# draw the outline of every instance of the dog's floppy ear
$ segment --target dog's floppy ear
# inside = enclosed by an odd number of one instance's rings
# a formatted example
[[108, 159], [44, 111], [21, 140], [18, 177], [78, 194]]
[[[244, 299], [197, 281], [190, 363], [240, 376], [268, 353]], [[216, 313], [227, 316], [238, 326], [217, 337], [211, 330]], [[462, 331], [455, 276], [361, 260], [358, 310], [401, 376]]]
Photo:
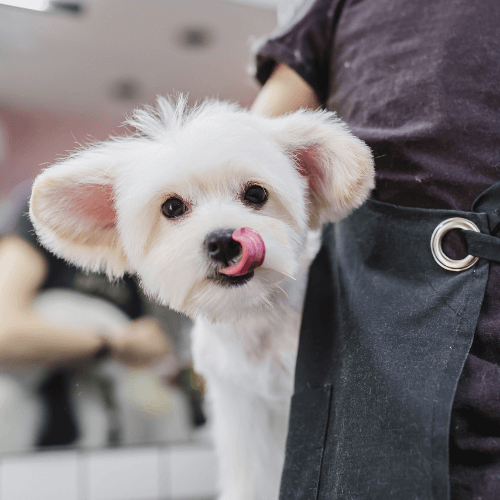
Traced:
[[83, 151], [43, 171], [34, 182], [30, 203], [30, 217], [41, 243], [55, 254], [85, 269], [96, 271], [101, 270], [111, 276], [120, 277], [126, 269], [126, 259], [118, 237], [114, 187], [114, 165], [110, 164], [104, 151], [107, 146], [101, 145]]
[[310, 228], [317, 228], [323, 223], [341, 219], [365, 201], [374, 185], [374, 163], [370, 149], [364, 142], [354, 136], [333, 112], [301, 110], [281, 117], [269, 119], [273, 130], [274, 138], [287, 154], [292, 157], [297, 169], [308, 180], [310, 204], [309, 222]]

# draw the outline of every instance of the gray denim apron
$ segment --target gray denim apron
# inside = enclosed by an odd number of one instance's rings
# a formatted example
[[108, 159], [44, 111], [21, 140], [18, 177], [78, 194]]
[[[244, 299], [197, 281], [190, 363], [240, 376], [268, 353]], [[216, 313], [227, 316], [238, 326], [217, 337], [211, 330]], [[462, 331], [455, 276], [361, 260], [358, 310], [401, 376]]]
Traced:
[[[322, 247], [311, 268], [301, 333], [280, 500], [385, 500], [392, 499], [445, 500], [449, 498], [448, 455], [450, 413], [458, 380], [472, 342], [488, 278], [489, 260], [500, 260], [500, 239], [492, 235], [500, 225], [500, 182], [479, 196], [470, 212], [405, 208], [370, 200], [344, 221], [325, 227]], [[452, 217], [474, 222], [480, 232], [464, 231], [469, 253], [481, 258], [466, 270], [454, 272], [439, 266], [431, 251], [431, 237], [439, 249], [439, 235], [436, 243], [436, 228]]]

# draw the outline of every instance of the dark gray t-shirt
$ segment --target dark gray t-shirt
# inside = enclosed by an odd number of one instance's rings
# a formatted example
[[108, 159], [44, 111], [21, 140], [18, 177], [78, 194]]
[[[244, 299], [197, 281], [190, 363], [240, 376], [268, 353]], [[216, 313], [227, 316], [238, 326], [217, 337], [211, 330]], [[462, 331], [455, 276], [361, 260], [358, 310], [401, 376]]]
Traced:
[[[281, 29], [261, 47], [257, 56], [257, 77], [262, 84], [267, 80], [277, 62], [283, 62], [299, 73], [314, 90], [318, 99], [327, 109], [336, 111], [349, 125], [355, 134], [373, 149], [376, 167], [376, 189], [372, 196], [381, 201], [411, 207], [469, 210], [476, 197], [489, 186], [500, 180], [500, 2], [493, 0], [474, 2], [467, 0], [317, 0], [305, 2], [289, 25]], [[500, 265], [492, 262], [488, 285], [474, 341], [457, 388], [450, 427], [450, 478], [452, 499], [499, 499], [500, 492]], [[457, 254], [465, 249], [455, 248]]]

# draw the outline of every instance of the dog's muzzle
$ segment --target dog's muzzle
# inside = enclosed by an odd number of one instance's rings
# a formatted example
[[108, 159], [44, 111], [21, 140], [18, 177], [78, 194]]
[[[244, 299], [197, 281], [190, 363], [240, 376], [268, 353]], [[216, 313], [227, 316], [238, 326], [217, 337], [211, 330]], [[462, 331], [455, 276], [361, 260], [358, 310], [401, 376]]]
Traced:
[[238, 283], [246, 278], [250, 279], [253, 275], [254, 268], [261, 266], [265, 257], [265, 248], [264, 241], [258, 233], [250, 228], [242, 228], [235, 231], [231, 229], [221, 230], [210, 233], [206, 238], [204, 243], [208, 256], [215, 262], [224, 264], [226, 267], [218, 270], [219, 276], [223, 281], [227, 278]]

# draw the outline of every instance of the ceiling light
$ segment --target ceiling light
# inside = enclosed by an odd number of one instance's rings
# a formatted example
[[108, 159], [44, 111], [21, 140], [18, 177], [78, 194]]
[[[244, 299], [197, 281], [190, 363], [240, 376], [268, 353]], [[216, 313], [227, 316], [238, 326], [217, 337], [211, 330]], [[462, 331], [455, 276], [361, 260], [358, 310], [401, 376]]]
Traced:
[[140, 92], [139, 85], [135, 81], [126, 79], [116, 82], [113, 86], [111, 90], [111, 96], [115, 99], [121, 101], [132, 101], [136, 100]]
[[204, 47], [208, 45], [210, 41], [210, 34], [206, 29], [195, 27], [197, 28], [188, 28], [184, 30], [181, 34], [181, 42], [184, 46], [193, 48], [197, 48]]
[[5, 5], [21, 8], [39, 11], [44, 11], [48, 9], [50, 4], [50, 0], [4, 0], [0, 2], [0, 4]]
[[84, 4], [80, 1], [43, 0], [0, 0], [0, 6], [4, 5], [33, 10], [41, 12], [58, 13], [65, 13], [75, 15], [83, 14], [84, 8]]

